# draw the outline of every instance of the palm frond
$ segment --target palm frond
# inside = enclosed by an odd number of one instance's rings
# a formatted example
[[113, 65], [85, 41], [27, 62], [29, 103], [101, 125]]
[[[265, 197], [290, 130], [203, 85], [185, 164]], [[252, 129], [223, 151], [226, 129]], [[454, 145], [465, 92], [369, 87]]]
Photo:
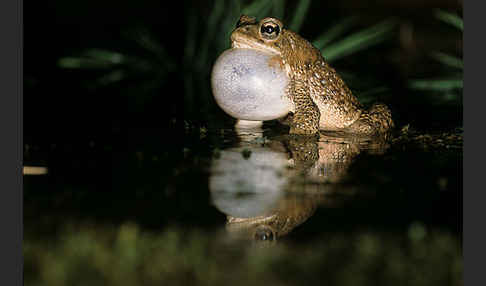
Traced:
[[463, 70], [463, 60], [460, 58], [447, 54], [440, 52], [435, 52], [430, 56], [439, 62], [445, 65], [462, 70]]
[[284, 0], [273, 0], [273, 5], [272, 12], [273, 16], [277, 18], [282, 19], [284, 18], [285, 7], [286, 1]]
[[390, 34], [396, 25], [396, 21], [392, 19], [388, 19], [373, 26], [362, 30], [350, 35], [339, 41], [333, 44], [328, 45], [322, 52], [323, 56], [330, 62], [335, 61], [339, 59], [365, 49], [369, 47], [383, 42]]
[[457, 15], [443, 10], [439, 9], [435, 11], [435, 17], [440, 20], [448, 24], [453, 26], [462, 31], [463, 31], [463, 19]]
[[442, 79], [421, 79], [411, 80], [408, 85], [413, 89], [421, 90], [442, 91], [448, 91], [455, 90], [463, 88], [463, 78], [444, 78]]
[[272, 10], [273, 2], [272, 0], [256, 0], [242, 9], [242, 14], [243, 14], [255, 17], [259, 19], [269, 14], [270, 11]]
[[311, 0], [303, 0], [299, 1], [289, 26], [290, 30], [294, 31], [295, 32], [299, 32], [305, 18], [307, 14], [309, 7], [310, 9]]
[[313, 41], [313, 45], [317, 48], [321, 50], [322, 49], [336, 39], [341, 36], [346, 32], [352, 27], [352, 25], [356, 23], [356, 17], [352, 16], [344, 19], [339, 22], [330, 28], [318, 37]]

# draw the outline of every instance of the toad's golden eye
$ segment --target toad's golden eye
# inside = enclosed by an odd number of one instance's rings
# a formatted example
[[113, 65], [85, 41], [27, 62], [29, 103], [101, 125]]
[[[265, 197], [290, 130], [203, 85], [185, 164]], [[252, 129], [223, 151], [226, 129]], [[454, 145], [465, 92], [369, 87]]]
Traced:
[[261, 29], [260, 27], [260, 32], [262, 36], [263, 37], [270, 40], [275, 39], [277, 38], [280, 32], [280, 26], [276, 24], [271, 22], [269, 23], [262, 24]]

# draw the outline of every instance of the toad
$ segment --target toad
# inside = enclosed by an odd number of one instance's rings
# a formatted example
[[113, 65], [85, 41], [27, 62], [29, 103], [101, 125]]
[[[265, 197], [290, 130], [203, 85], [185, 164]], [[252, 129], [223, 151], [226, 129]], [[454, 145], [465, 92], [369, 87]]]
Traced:
[[242, 15], [231, 35], [231, 45], [233, 49], [250, 49], [272, 55], [269, 64], [277, 66], [286, 72], [289, 79], [289, 83], [285, 90], [285, 96], [289, 98], [292, 105], [286, 120], [290, 126], [290, 134], [316, 135], [320, 130], [331, 131], [337, 131], [360, 135], [371, 136], [385, 134], [393, 127], [390, 109], [385, 104], [375, 104], [368, 109], [363, 108], [339, 75], [325, 60], [318, 49], [309, 42], [294, 32], [285, 29], [281, 21], [275, 18], [268, 17], [258, 21], [252, 17]]

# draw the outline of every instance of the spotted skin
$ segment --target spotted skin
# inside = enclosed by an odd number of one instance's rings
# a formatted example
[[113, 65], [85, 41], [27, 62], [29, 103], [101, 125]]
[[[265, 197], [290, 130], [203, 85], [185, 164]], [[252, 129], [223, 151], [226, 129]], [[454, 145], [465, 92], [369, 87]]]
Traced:
[[368, 110], [364, 109], [336, 71], [325, 60], [318, 49], [309, 42], [294, 32], [283, 28], [282, 22], [275, 18], [265, 18], [258, 22], [255, 18], [242, 15], [239, 20], [236, 28], [231, 35], [232, 48], [250, 48], [274, 55], [269, 65], [278, 66], [285, 70], [290, 80], [285, 95], [290, 98], [293, 103], [292, 112], [289, 122], [291, 134], [301, 134], [306, 135], [317, 134], [319, 130], [340, 131], [362, 135], [378, 135], [388, 133], [394, 126], [389, 108], [382, 104], [375, 104]]

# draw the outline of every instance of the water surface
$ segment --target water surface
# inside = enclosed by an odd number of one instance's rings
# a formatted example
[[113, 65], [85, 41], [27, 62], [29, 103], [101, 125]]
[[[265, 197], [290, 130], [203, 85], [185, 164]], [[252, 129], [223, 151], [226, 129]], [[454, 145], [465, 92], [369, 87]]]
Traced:
[[[437, 272], [437, 277], [449, 282], [459, 280], [462, 227], [462, 147], [453, 145], [428, 146], [417, 144], [420, 140], [386, 142], [378, 140], [358, 140], [331, 133], [321, 134], [319, 139], [290, 136], [285, 129], [270, 124], [260, 128], [236, 128], [216, 129], [186, 128], [184, 132], [162, 134], [156, 129], [123, 130], [113, 141], [89, 141], [63, 145], [30, 146], [26, 154], [26, 165], [47, 165], [48, 175], [24, 176], [24, 212], [25, 240], [28, 246], [26, 279], [48, 283], [49, 279], [39, 274], [42, 267], [37, 264], [48, 256], [41, 251], [48, 242], [62, 258], [71, 247], [63, 245], [71, 237], [83, 237], [84, 232], [97, 234], [86, 239], [88, 245], [97, 245], [117, 227], [119, 239], [128, 233], [148, 233], [161, 240], [164, 250], [172, 232], [181, 240], [173, 254], [195, 263], [203, 256], [215, 257], [214, 265], [220, 265], [229, 257], [254, 259], [262, 254], [252, 254], [252, 246], [272, 246], [276, 250], [285, 245], [290, 257], [309, 248], [317, 249], [318, 258], [310, 254], [298, 257], [304, 264], [316, 259], [343, 258], [344, 268], [360, 259], [361, 252], [351, 251], [353, 245], [361, 245], [376, 255], [383, 264], [385, 252], [411, 254], [413, 259], [392, 257], [390, 261], [401, 260], [406, 267], [424, 267], [413, 258], [414, 240], [423, 241], [422, 253], [435, 253], [426, 264], [432, 268], [445, 267], [446, 274]], [[192, 236], [205, 254], [196, 254], [188, 250]], [[136, 258], [156, 269], [163, 267], [144, 256]], [[435, 240], [446, 241], [447, 247], [454, 255], [446, 254]], [[373, 278], [367, 267], [360, 270], [364, 277]], [[213, 278], [222, 283], [226, 278], [219, 272]], [[285, 256], [271, 252], [268, 256], [278, 260]], [[211, 281], [204, 275], [191, 282]], [[403, 269], [395, 275], [413, 275]], [[180, 284], [183, 275], [173, 270]], [[122, 249], [136, 249], [141, 246], [128, 245]], [[251, 271], [243, 266], [233, 271]], [[102, 272], [113, 265], [96, 268]], [[271, 273], [279, 269], [267, 265]], [[273, 276], [260, 274], [274, 282]], [[220, 245], [215, 250], [210, 244]], [[233, 253], [236, 246], [241, 252]]]

